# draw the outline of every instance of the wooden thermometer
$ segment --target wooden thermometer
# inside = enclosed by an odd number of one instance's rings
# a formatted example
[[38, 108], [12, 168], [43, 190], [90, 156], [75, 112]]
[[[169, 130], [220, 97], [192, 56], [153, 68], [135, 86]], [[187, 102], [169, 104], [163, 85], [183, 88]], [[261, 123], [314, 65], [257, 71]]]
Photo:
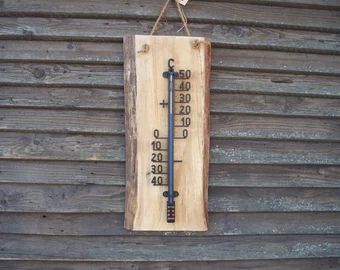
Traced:
[[207, 199], [209, 152], [209, 90], [210, 68], [210, 43], [206, 38], [190, 37], [148, 36], [129, 36], [124, 38], [125, 76], [126, 141], [126, 195], [125, 228], [135, 230], [164, 230], [169, 231], [176, 230], [203, 231], [207, 230]]

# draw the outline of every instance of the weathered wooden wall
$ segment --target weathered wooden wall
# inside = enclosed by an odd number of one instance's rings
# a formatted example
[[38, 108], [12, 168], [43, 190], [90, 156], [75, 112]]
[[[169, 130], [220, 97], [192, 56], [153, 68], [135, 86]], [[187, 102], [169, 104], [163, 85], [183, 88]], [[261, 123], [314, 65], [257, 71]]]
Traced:
[[[293, 269], [340, 269], [340, 0], [246, 0], [192, 1], [186, 9], [193, 35], [211, 37], [213, 44], [211, 95], [211, 163], [209, 189], [210, 230], [206, 233], [165, 233], [131, 232], [123, 230], [124, 180], [124, 135], [122, 35], [149, 33], [164, 1], [138, 0], [0, 0], [0, 177], [0, 269], [32, 270], [170, 269], [243, 269], [272, 270]], [[181, 27], [174, 5], [168, 10], [167, 23], [162, 23], [159, 34], [174, 34]]]

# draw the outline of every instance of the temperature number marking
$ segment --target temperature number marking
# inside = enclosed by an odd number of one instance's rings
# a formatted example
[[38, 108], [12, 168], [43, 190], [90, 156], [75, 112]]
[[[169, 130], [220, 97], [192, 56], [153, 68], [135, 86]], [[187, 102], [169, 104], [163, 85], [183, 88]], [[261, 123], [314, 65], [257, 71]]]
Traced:
[[[179, 88], [174, 91], [180, 93], [176, 97], [174, 103], [178, 105], [177, 109], [174, 115], [178, 117], [177, 122], [173, 127], [181, 129], [177, 133], [179, 137], [175, 136], [174, 139], [184, 139], [188, 138], [189, 134], [189, 130], [188, 129], [191, 124], [191, 108], [190, 104], [192, 97], [190, 91], [192, 87], [191, 83], [189, 80], [192, 75], [190, 69], [183, 69], [178, 71], [178, 80], [180, 80], [178, 87]], [[154, 129], [153, 134], [154, 139], [151, 143], [152, 150], [151, 159], [152, 164], [151, 167], [151, 174], [152, 172], [151, 183], [155, 186], [167, 186], [167, 178], [162, 175], [167, 175], [167, 162], [162, 151], [168, 151], [164, 145], [166, 137], [161, 137], [159, 129]], [[160, 104], [163, 108], [167, 108], [168, 104], [164, 99]], [[174, 162], [180, 162], [179, 160]]]
[[165, 162], [163, 157], [164, 157], [163, 153], [160, 153], [160, 151], [165, 151], [168, 149], [163, 149], [164, 147], [162, 149], [163, 142], [159, 139], [163, 139], [160, 136], [160, 131], [156, 128], [153, 132], [154, 139], [151, 143], [152, 148], [153, 152], [151, 156], [151, 162], [153, 163], [151, 166], [151, 171], [152, 175], [151, 182], [154, 186], [161, 186], [166, 185], [164, 177], [161, 175], [167, 175], [166, 170], [164, 163], [167, 163]]

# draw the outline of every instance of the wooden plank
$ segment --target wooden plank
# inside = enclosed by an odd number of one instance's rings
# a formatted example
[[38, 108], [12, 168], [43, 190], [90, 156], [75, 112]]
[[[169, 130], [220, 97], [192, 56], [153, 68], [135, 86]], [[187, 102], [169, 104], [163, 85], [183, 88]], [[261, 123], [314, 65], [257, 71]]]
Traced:
[[[125, 111], [126, 135], [126, 205], [125, 228], [132, 230], [146, 230], [207, 231], [207, 222], [209, 147], [209, 116], [210, 94], [209, 84], [210, 78], [211, 46], [210, 41], [205, 38], [195, 37], [185, 37], [145, 36], [128, 36], [124, 38]], [[183, 85], [189, 83], [192, 87], [186, 96], [190, 98], [185, 105], [191, 110], [189, 117], [190, 125], [168, 134], [168, 141], [162, 141], [159, 148], [168, 149], [168, 156], [150, 147], [159, 136], [165, 137], [168, 130], [167, 124], [172, 127], [179, 126], [174, 115], [179, 113], [179, 106], [175, 106], [175, 102], [179, 102], [179, 94], [173, 90], [178, 88], [181, 81]], [[163, 173], [163, 166], [152, 161], [152, 156], [157, 154], [171, 161], [167, 164], [168, 172], [166, 180], [159, 173], [151, 172], [152, 166], [160, 166]], [[179, 194], [175, 202], [171, 194], [166, 201], [162, 195], [165, 190], [165, 186], [152, 186], [152, 178], [160, 178], [170, 182], [168, 192], [175, 192]], [[167, 102], [169, 111], [165, 110], [159, 104], [162, 100]], [[172, 82], [174, 69], [179, 73], [177, 82]], [[174, 166], [173, 160], [182, 160], [172, 170], [170, 165]], [[169, 68], [168, 80], [161, 75]], [[152, 136], [157, 128], [160, 135]], [[168, 92], [168, 84], [175, 89]], [[176, 137], [185, 139], [174, 141]], [[191, 75], [186, 76], [188, 70]], [[182, 77], [180, 69], [184, 72]]]
[[[211, 116], [211, 128], [210, 133], [212, 137], [217, 138], [283, 139], [298, 140], [335, 141], [340, 141], [340, 119], [315, 118], [297, 117], [285, 117], [277, 116], [230, 114], [213, 113]], [[58, 110], [42, 109], [0, 108], [0, 131], [22, 131], [63, 133], [117, 135], [124, 135], [125, 130], [124, 125], [124, 112], [120, 111], [111, 111], [93, 110], [89, 111], [79, 110]], [[218, 103], [228, 100], [224, 106], [228, 110], [233, 111], [233, 104], [227, 106], [230, 99], [234, 95], [225, 95]], [[236, 107], [240, 114], [247, 110], [247, 106], [239, 105], [235, 97]], [[335, 107], [329, 106], [330, 112]], [[274, 106], [267, 106], [273, 109]], [[216, 107], [212, 103], [212, 108]], [[256, 102], [257, 95], [254, 99]], [[213, 94], [213, 99], [216, 99]]]
[[261, 95], [257, 95], [235, 94], [231, 95], [227, 93], [216, 93], [212, 95], [211, 104], [211, 111], [218, 113], [224, 112], [227, 113], [257, 113], [261, 114], [284, 115], [313, 116], [333, 116], [340, 117], [340, 99], [315, 98], [291, 96]]
[[56, 108], [65, 109], [82, 108], [86, 109], [99, 108], [102, 103], [102, 109], [124, 108], [121, 104], [123, 101], [123, 92], [121, 89], [89, 88], [85, 87], [81, 88], [69, 87], [36, 87], [32, 86], [28, 87], [18, 86], [0, 86], [0, 107], [12, 107], [47, 108], [51, 109]]
[[224, 2], [228, 2], [245, 3], [250, 4], [267, 5], [274, 6], [295, 7], [299, 7], [317, 9], [323, 9], [338, 10], [340, 9], [340, 5], [339, 1], [335, 0], [202, 0], [205, 1]]
[[72, 184], [87, 185], [95, 184], [104, 185], [125, 185], [125, 163], [121, 162], [101, 162], [91, 161], [87, 162], [61, 161], [36, 161], [4, 160], [0, 160], [0, 182], [5, 183], [15, 183], [13, 182], [22, 183], [59, 184], [63, 184], [74, 185]]
[[90, 87], [88, 86], [109, 87], [120, 87], [123, 83], [123, 71], [121, 66], [97, 65], [85, 65], [79, 64], [75, 65], [59, 64], [45, 65], [47, 64], [28, 64], [4, 63], [1, 64], [0, 83], [7, 84], [26, 84], [62, 86], [76, 85]]
[[[123, 87], [123, 70], [122, 66], [71, 64], [43, 64], [35, 63], [31, 64], [23, 63], [1, 63], [0, 84], [7, 85], [16, 85], [29, 87], [36, 86], [51, 87], [60, 86], [86, 87], [89, 92], [88, 88], [93, 87], [102, 94], [97, 88], [103, 87], [111, 89]], [[332, 76], [299, 75], [233, 71], [213, 70], [211, 76], [211, 90], [223, 92], [250, 93], [255, 93], [287, 95], [287, 94], [298, 95], [336, 97], [340, 97], [339, 86], [340, 88], [340, 76]], [[12, 102], [11, 97], [13, 98], [12, 88], [9, 86], [1, 86], [5, 88], [4, 93], [4, 97], [6, 104], [15, 102], [21, 103], [25, 101], [16, 101], [15, 97]], [[63, 101], [65, 93], [60, 90], [56, 94], [57, 97], [60, 92]], [[50, 95], [51, 88], [44, 96]], [[36, 102], [37, 98], [33, 98], [32, 102]], [[24, 88], [28, 91], [33, 91], [28, 88]], [[77, 89], [74, 95], [78, 95]], [[42, 91], [39, 87], [37, 91]], [[22, 93], [26, 97], [28, 94]], [[89, 98], [85, 98], [86, 103]]]
[[[247, 212], [253, 210], [264, 212], [269, 211], [277, 212], [294, 211], [324, 211], [327, 209], [333, 211], [338, 211], [340, 190], [334, 189], [309, 189], [305, 188], [301, 189], [291, 188], [242, 188], [219, 188], [211, 189], [209, 204], [209, 209], [212, 209], [217, 212]], [[233, 205], [236, 200], [242, 201], [242, 209], [235, 205]], [[237, 194], [232, 194], [234, 192]]]
[[[125, 60], [124, 71], [124, 91], [125, 103], [124, 101], [125, 109], [125, 129], [126, 143], [127, 145], [125, 150], [126, 160], [126, 193], [127, 199], [125, 202], [124, 228], [129, 229], [133, 229], [134, 225], [134, 219], [138, 210], [137, 208], [138, 198], [138, 178], [139, 170], [138, 172], [137, 148], [138, 144], [137, 137], [137, 97], [138, 89], [137, 82], [136, 59], [136, 40], [134, 36], [126, 36], [124, 39], [124, 56]], [[150, 48], [148, 44], [146, 48]]]
[[211, 88], [216, 91], [229, 91], [246, 93], [247, 92], [273, 94], [282, 94], [305, 95], [338, 97], [339, 95], [338, 85], [339, 81], [339, 77], [323, 76], [299, 75], [278, 74], [241, 72], [226, 72], [222, 70], [214, 70], [212, 74]]
[[[118, 186], [76, 185], [50, 185], [28, 184], [1, 184], [0, 203], [0, 209], [4, 212], [42, 212], [65, 213], [91, 213], [124, 212], [124, 186]], [[209, 212], [290, 212], [313, 211], [340, 211], [340, 189], [330, 188], [278, 188], [210, 187], [209, 192]]]
[[105, 235], [110, 236], [114, 235], [127, 236], [135, 236], [139, 235], [152, 236], [156, 235], [171, 236], [210, 236], [233, 235], [244, 235], [255, 234], [259, 235], [296, 234], [339, 234], [340, 230], [340, 213], [335, 212], [329, 213], [325, 212], [281, 213], [267, 213], [209, 213], [209, 230], [206, 232], [161, 232], [129, 231], [124, 229], [124, 214], [122, 213], [61, 214], [49, 213], [1, 213], [0, 234], [24, 234], [47, 235], [104, 236]]
[[[0, 182], [5, 183], [31, 183], [54, 184], [89, 184], [112, 185], [125, 185], [125, 167], [124, 163], [89, 162], [53, 161], [28, 161], [6, 160], [0, 160]], [[245, 165], [211, 164], [209, 186], [260, 187], [340, 187], [340, 181], [338, 176], [340, 168], [335, 166], [316, 166], [252, 165]]]
[[70, 110], [28, 109], [0, 109], [0, 130], [35, 131], [41, 131], [69, 133], [69, 132], [84, 133], [114, 134], [123, 135], [124, 129], [124, 111], [94, 111], [76, 110], [68, 111]]
[[119, 236], [87, 237], [55, 236], [46, 236], [0, 235], [1, 246], [0, 257], [9, 260], [43, 260], [112, 261], [189, 261], [198, 260], [202, 261], [254, 259], [301, 258], [338, 257], [340, 250], [340, 237], [332, 235], [300, 236], [293, 235], [275, 236], [245, 236], [191, 237], [171, 237], [149, 236], [123, 237]]
[[115, 64], [123, 64], [123, 48], [122, 43], [114, 42], [88, 42], [66, 41], [37, 41], [25, 40], [27, 41], [19, 40], [0, 40], [0, 57], [1, 61], [29, 61], [60, 62], [84, 63]]
[[[190, 8], [186, 9], [186, 15], [190, 21], [199, 22], [203, 21], [215, 23], [248, 25], [267, 26], [283, 28], [308, 29], [335, 32], [339, 32], [340, 28], [340, 20], [337, 12], [330, 10], [312, 10], [306, 9], [243, 4], [222, 2], [214, 2], [196, 1], [189, 4]], [[2, 14], [11, 15], [21, 14], [25, 16], [44, 16], [91, 17], [119, 18], [123, 17], [141, 19], [148, 18], [152, 20], [156, 19], [164, 3], [149, 0], [139, 1], [140, 0], [130, 1], [127, 6], [123, 0], [117, 0], [113, 3], [107, 0], [97, 1], [95, 11], [93, 8], [93, 2], [89, 0], [79, 2], [79, 4], [71, 4], [65, 0], [59, 0], [48, 4], [44, 1], [25, 1], [24, 5], [21, 1], [5, 0], [2, 7]], [[169, 5], [166, 15], [169, 20], [178, 20], [178, 15], [175, 5]]]
[[6, 132], [4, 133], [0, 133], [0, 158], [31, 159], [37, 159], [41, 160], [45, 159], [58, 160], [90, 160], [94, 161], [98, 160], [107, 161], [123, 161], [125, 157], [124, 136], [106, 136], [84, 135], [45, 134], [43, 133], [20, 133]]
[[[13, 18], [5, 17], [0, 19], [0, 23], [3, 27], [0, 30], [0, 39], [32, 39], [65, 40], [73, 41], [77, 40], [108, 41], [122, 41], [123, 35], [144, 34], [149, 34], [154, 22], [142, 20], [102, 19], [50, 18], [37, 18], [27, 17]], [[213, 44], [220, 46], [229, 47], [268, 49], [309, 52], [340, 54], [338, 34], [312, 31], [293, 30], [234, 25], [225, 25], [190, 23], [190, 28], [193, 36], [204, 36], [211, 39]], [[182, 27], [182, 23], [170, 23], [166, 24], [162, 24], [158, 32], [161, 35], [178, 35], [177, 30]]]
[[219, 48], [215, 48], [212, 52], [212, 66], [218, 68], [240, 70], [248, 70], [252, 71], [257, 70], [265, 72], [268, 71], [280, 72], [303, 73], [328, 74], [339, 74], [340, 68], [340, 57], [336, 56], [315, 54], [298, 53], [288, 52], [268, 51], [260, 50], [242, 50]]
[[[250, 94], [211, 92], [211, 111], [213, 114], [218, 113], [233, 113], [270, 115], [291, 116], [333, 117], [340, 117], [340, 99], [326, 98], [291, 96], [286, 96]], [[2, 109], [3, 115], [10, 118], [10, 114], [14, 114], [19, 110], [13, 110], [12, 107], [27, 107], [31, 108], [62, 109], [107, 109], [123, 111], [124, 105], [122, 90], [109, 90], [97, 91], [97, 89], [74, 89], [62, 89], [54, 88], [50, 89], [20, 88], [2, 87], [6, 89], [0, 93], [0, 107], [9, 107], [12, 109]], [[39, 112], [46, 112], [48, 116], [48, 110], [23, 110], [29, 114], [35, 113], [35, 117], [39, 117]], [[106, 115], [112, 117], [109, 112], [97, 112], [95, 111], [91, 114]], [[56, 122], [61, 112], [54, 111], [56, 115]], [[84, 115], [84, 112], [74, 111], [74, 114]], [[93, 100], [95, 94], [99, 95]], [[42, 96], [36, 97], [41, 92]], [[93, 102], [89, 103], [92, 97]], [[18, 119], [21, 116], [17, 115]]]
[[210, 171], [209, 186], [216, 186], [253, 187], [335, 187], [339, 187], [340, 181], [339, 177], [340, 167], [324, 166], [311, 166], [291, 165], [287, 166], [283, 165], [247, 165], [239, 164], [235, 165], [217, 164], [210, 164]]
[[[253, 165], [239, 164], [235, 165], [225, 164], [210, 164], [210, 171], [209, 186], [226, 187], [331, 187], [340, 187], [340, 180], [338, 176], [340, 172], [340, 167], [323, 165], [316, 166], [296, 165]], [[125, 185], [125, 164], [121, 162], [89, 162], [59, 161], [40, 161], [0, 160], [0, 183], [25, 183], [48, 184], [58, 184], [77, 185], [86, 184], [109, 185]]]
[[55, 161], [22, 161], [0, 160], [0, 181], [4, 183], [8, 182], [29, 183], [72, 184], [89, 184], [112, 185], [125, 185], [125, 164], [120, 162], [111, 163], [107, 162], [91, 162]]
[[211, 144], [211, 159], [213, 163], [243, 163], [266, 164], [338, 164], [340, 161], [339, 143], [333, 143], [296, 142], [286, 141], [240, 140], [214, 139]]
[[[0, 40], [0, 61], [24, 62], [33, 61], [38, 62], [86, 63], [107, 64], [123, 64], [123, 47], [121, 43], [101, 42], [53, 41]], [[216, 68], [239, 70], [264, 71], [305, 73], [324, 74], [340, 74], [340, 56], [286, 52], [275, 52], [260, 50], [254, 50], [218, 48], [212, 49], [212, 66]]]
[[[48, 160], [61, 160], [124, 161], [125, 157], [124, 136], [110, 136], [63, 134], [2, 132], [0, 135], [0, 159], [25, 159]], [[261, 164], [324, 164], [335, 165], [340, 163], [339, 147], [340, 143], [319, 142], [279, 141], [234, 139], [213, 139], [211, 142], [211, 163], [227, 163], [240, 164], [238, 163]]]
[[211, 136], [216, 138], [240, 138], [277, 139], [300, 140], [321, 140], [338, 141], [340, 137], [339, 119], [317, 119], [301, 117], [292, 117], [248, 115], [226, 114], [211, 114]]
[[93, 212], [123, 212], [124, 208], [124, 192], [125, 188], [121, 186], [99, 186], [83, 185], [79, 186], [69, 185], [60, 185], [56, 186], [44, 185], [19, 185], [1, 184], [0, 194], [1, 198], [0, 206], [1, 212], [58, 212], [82, 212], [86, 213]]
[[218, 270], [228, 269], [241, 270], [245, 269], [260, 270], [284, 270], [288, 269], [311, 270], [334, 270], [340, 266], [339, 258], [310, 258], [306, 259], [287, 259], [255, 260], [233, 261], [198, 261], [182, 262], [178, 261], [168, 262], [92, 262], [66, 261], [33, 261], [29, 260], [25, 261], [10, 260], [0, 261], [0, 269], [3, 270], [42, 270], [40, 269], [51, 270], [63, 269], [72, 270], [105, 270], [103, 269], [118, 270], [143, 269], [156, 270], [172, 269], [181, 270], [188, 270], [192, 269], [207, 270], [213, 269]]
[[109, 89], [88, 87], [77, 88], [73, 87], [72, 88], [62, 87], [58, 88], [52, 87], [37, 87], [29, 86], [31, 87], [13, 86], [0, 86], [0, 107], [34, 107], [53, 109], [53, 108], [68, 109], [76, 108], [89, 109], [111, 109], [124, 110], [124, 94], [122, 88], [118, 89], [114, 89], [111, 86]]

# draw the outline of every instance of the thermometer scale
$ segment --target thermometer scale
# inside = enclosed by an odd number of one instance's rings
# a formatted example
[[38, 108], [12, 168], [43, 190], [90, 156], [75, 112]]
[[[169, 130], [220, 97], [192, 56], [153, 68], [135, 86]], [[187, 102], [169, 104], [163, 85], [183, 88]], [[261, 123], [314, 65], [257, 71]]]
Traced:
[[[175, 222], [175, 198], [180, 194], [174, 190], [174, 170], [175, 162], [182, 162], [182, 160], [174, 160], [174, 142], [178, 139], [188, 139], [188, 131], [191, 121], [190, 115], [191, 109], [190, 105], [191, 97], [190, 92], [191, 84], [189, 80], [191, 76], [191, 70], [180, 70], [177, 73], [174, 69], [174, 59], [170, 58], [168, 61], [168, 70], [163, 73], [163, 77], [168, 80], [168, 101], [163, 100], [160, 104], [163, 108], [168, 107], [168, 124], [167, 137], [160, 137], [159, 132], [160, 134], [159, 128], [154, 130], [153, 135], [155, 140], [152, 143], [153, 151], [151, 161], [156, 164], [151, 164], [152, 176], [152, 184], [156, 186], [159, 185], [166, 185], [168, 190], [163, 192], [163, 196], [167, 198], [167, 222], [171, 223]], [[164, 173], [163, 157], [163, 153], [160, 151], [167, 151], [167, 173]], [[181, 135], [176, 137], [175, 132], [175, 128], [182, 129]], [[175, 89], [175, 80], [180, 80], [179, 89]], [[167, 149], [162, 149], [163, 144], [162, 140], [167, 140]], [[180, 118], [180, 124], [175, 125], [175, 118], [176, 116]], [[178, 112], [176, 114], [176, 108], [175, 104], [180, 104]], [[164, 183], [164, 174], [167, 176], [167, 184]], [[176, 95], [175, 92], [187, 92]]]

